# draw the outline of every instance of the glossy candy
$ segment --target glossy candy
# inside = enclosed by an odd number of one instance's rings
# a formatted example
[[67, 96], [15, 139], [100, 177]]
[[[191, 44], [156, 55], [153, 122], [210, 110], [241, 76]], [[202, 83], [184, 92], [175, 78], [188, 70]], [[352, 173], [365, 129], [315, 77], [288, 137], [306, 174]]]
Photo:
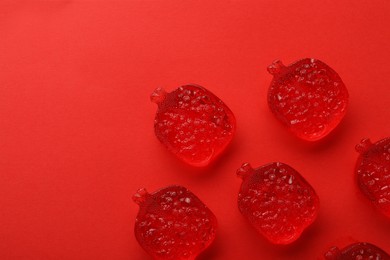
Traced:
[[335, 247], [330, 248], [328, 252], [324, 254], [326, 260], [390, 260], [390, 256], [385, 252], [381, 249], [374, 245], [369, 243], [355, 243], [346, 247], [341, 250], [339, 248]]
[[345, 115], [348, 103], [348, 92], [344, 84], [339, 76], [334, 70], [324, 63], [318, 60], [306, 58], [298, 61], [286, 67], [278, 60], [273, 63], [268, 67], [268, 71], [274, 76], [268, 91], [268, 104], [271, 110], [279, 121], [293, 133], [300, 138], [309, 141], [315, 141], [324, 137], [336, 127]]
[[217, 156], [221, 154], [231, 141], [235, 132], [236, 124], [235, 118], [231, 110], [216, 96], [201, 86], [193, 85], [185, 85], [169, 93], [160, 88], [156, 89], [151, 96], [151, 100], [159, 105], [155, 118], [154, 128], [156, 136], [164, 146], [181, 160], [191, 165], [200, 167], [209, 165]]
[[356, 166], [356, 175], [358, 186], [363, 193], [382, 213], [389, 217], [390, 217], [390, 138], [382, 139], [373, 145], [369, 139], [364, 139], [356, 146], [356, 150], [360, 153]]
[[287, 244], [291, 243], [300, 237], [301, 233], [315, 220], [319, 209], [319, 199], [314, 190], [299, 173], [288, 165], [278, 162], [274, 162], [254, 169], [246, 162], [237, 170], [237, 174], [243, 179], [238, 198], [238, 206], [240, 211], [248, 220], [253, 227], [270, 241], [275, 244]]
[[184, 187], [178, 186], [169, 186], [150, 194], [144, 189], [140, 189], [132, 198], [140, 207], [136, 220], [135, 227], [135, 235], [137, 240], [147, 253], [156, 259], [170, 259], [174, 260], [195, 259], [197, 255], [206, 249], [213, 241], [216, 235], [217, 221], [215, 216], [194, 194]]

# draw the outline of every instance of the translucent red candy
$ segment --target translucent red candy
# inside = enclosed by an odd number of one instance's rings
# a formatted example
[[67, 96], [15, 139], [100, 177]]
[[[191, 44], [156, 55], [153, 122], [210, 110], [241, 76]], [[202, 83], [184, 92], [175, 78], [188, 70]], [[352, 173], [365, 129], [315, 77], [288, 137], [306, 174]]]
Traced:
[[356, 166], [356, 174], [358, 186], [363, 193], [382, 213], [389, 217], [390, 217], [390, 138], [381, 140], [374, 144], [371, 143], [369, 139], [364, 139], [356, 146], [356, 150], [360, 153]]
[[210, 245], [216, 236], [217, 222], [215, 215], [191, 192], [186, 188], [179, 186], [169, 186], [151, 194], [147, 193], [145, 189], [141, 189], [133, 196], [133, 200], [140, 206], [135, 225], [135, 236], [139, 243], [147, 253], [156, 259], [172, 259], [176, 260], [193, 259]]
[[288, 165], [278, 162], [274, 162], [254, 169], [247, 163], [243, 164], [236, 172], [243, 180], [238, 197], [238, 207], [243, 216], [247, 218], [250, 223], [258, 232], [266, 237], [271, 242], [275, 244], [288, 244], [298, 239], [303, 231], [315, 221], [319, 208], [319, 198], [314, 190], [298, 172]]
[[326, 260], [390, 260], [390, 256], [385, 252], [381, 249], [374, 245], [369, 243], [355, 243], [346, 247], [341, 250], [339, 248], [335, 247], [330, 248], [328, 252], [324, 254]]
[[280, 121], [293, 133], [300, 138], [309, 141], [315, 141], [324, 137], [336, 127], [345, 115], [348, 102], [348, 92], [344, 84], [339, 76], [334, 70], [324, 63], [318, 60], [306, 58], [298, 61], [286, 67], [280, 61], [276, 61], [268, 67], [268, 71], [274, 76], [268, 91], [268, 104], [271, 110]]
[[170, 93], [166, 93], [163, 89], [159, 88], [154, 91], [151, 96], [151, 100], [159, 105], [155, 118], [155, 134], [162, 144], [170, 151], [183, 161], [194, 166], [206, 166], [212, 162], [219, 154], [221, 154], [231, 141], [235, 132], [236, 124], [235, 118], [231, 110], [217, 97], [209, 91], [202, 87], [197, 85], [185, 85], [177, 89]]

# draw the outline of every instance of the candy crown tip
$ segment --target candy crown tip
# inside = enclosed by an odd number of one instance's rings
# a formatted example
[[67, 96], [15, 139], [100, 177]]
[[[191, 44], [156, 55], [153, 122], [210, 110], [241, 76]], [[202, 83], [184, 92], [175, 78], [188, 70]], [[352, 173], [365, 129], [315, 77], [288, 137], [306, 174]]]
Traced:
[[355, 146], [355, 150], [360, 153], [363, 153], [369, 149], [372, 145], [372, 143], [369, 138], [365, 138], [361, 140], [360, 143]]
[[247, 162], [245, 163], [243, 163], [240, 168], [236, 171], [236, 173], [238, 177], [243, 178], [247, 177], [253, 170], [253, 169], [249, 162], [248, 164]]
[[155, 89], [150, 96], [150, 98], [153, 103], [160, 104], [165, 98], [167, 93], [166, 92], [163, 88], [159, 87]]
[[137, 204], [140, 205], [146, 200], [149, 195], [150, 197], [150, 195], [145, 188], [142, 188], [138, 189], [136, 193], [132, 196], [133, 201]]
[[268, 72], [273, 75], [275, 75], [281, 72], [282, 69], [286, 67], [285, 66], [280, 60], [275, 60], [272, 64], [267, 67]]

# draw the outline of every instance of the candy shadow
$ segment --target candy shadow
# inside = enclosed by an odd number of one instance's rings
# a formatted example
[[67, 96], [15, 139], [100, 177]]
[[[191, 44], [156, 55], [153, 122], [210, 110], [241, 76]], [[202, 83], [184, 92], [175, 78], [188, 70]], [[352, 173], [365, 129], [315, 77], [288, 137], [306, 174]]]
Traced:
[[310, 149], [321, 150], [334, 146], [336, 144], [347, 137], [350, 132], [350, 131], [356, 123], [356, 118], [354, 114], [352, 113], [347, 113], [343, 120], [341, 121], [337, 127], [326, 136], [322, 139], [316, 142], [306, 142], [306, 144]]
[[[273, 259], [292, 259], [291, 256], [298, 256], [308, 249], [313, 248], [317, 240], [315, 238], [321, 236], [322, 231], [324, 218], [320, 210], [319, 214], [314, 222], [304, 230], [300, 237], [295, 241], [287, 245], [279, 245], [273, 244], [255, 230], [247, 220], [243, 219], [246, 223], [247, 232], [250, 233], [251, 238], [249, 239], [253, 242], [255, 239], [258, 247], [268, 251], [273, 255]], [[317, 255], [312, 258], [316, 260]], [[318, 258], [321, 259], [321, 252]]]
[[237, 135], [232, 141], [220, 155], [209, 165], [205, 167], [195, 167], [188, 165], [185, 163], [181, 161], [176, 158], [172, 158], [177, 161], [177, 167], [179, 172], [184, 172], [190, 176], [191, 176], [202, 179], [203, 178], [210, 178], [211, 175], [215, 175], [216, 171], [217, 173], [223, 165], [225, 160], [226, 161], [230, 161], [237, 152], [239, 145], [237, 139]]
[[219, 252], [223, 250], [224, 250], [223, 247], [220, 242], [219, 236], [217, 235], [213, 243], [204, 251], [195, 259], [198, 260], [206, 260], [213, 259], [217, 258]]
[[311, 152], [315, 152], [322, 151], [330, 149], [339, 143], [347, 138], [353, 127], [357, 122], [357, 118], [355, 114], [351, 111], [347, 113], [343, 119], [336, 128], [323, 138], [317, 141], [312, 142], [300, 139], [296, 137], [291, 133], [286, 133], [286, 135], [281, 136], [283, 143], [290, 147], [297, 147], [306, 150], [311, 153]]
[[370, 218], [375, 218], [375, 221], [372, 223], [375, 223], [380, 229], [384, 229], [386, 233], [390, 233], [390, 218], [388, 217], [384, 214], [371, 202], [370, 201], [360, 190], [358, 186], [355, 181], [354, 185], [355, 191], [355, 195], [357, 202], [366, 208], [365, 213], [363, 214], [367, 214], [369, 219]]
[[[306, 229], [298, 239], [292, 243], [287, 245], [271, 245], [271, 247], [280, 258], [286, 258], [286, 259], [290, 256], [294, 255], [298, 255], [303, 252], [308, 248], [309, 248], [313, 247], [311, 245], [315, 243], [316, 243], [315, 237], [317, 237], [321, 235], [321, 219], [317, 219], [314, 223], [307, 228]], [[320, 257], [322, 256], [317, 256]]]

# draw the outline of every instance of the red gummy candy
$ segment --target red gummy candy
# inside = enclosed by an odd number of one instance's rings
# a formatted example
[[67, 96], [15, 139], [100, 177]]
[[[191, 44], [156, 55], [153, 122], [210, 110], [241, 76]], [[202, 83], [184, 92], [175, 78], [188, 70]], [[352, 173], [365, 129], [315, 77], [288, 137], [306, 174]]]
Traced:
[[268, 71], [274, 76], [268, 91], [268, 104], [271, 110], [280, 121], [292, 132], [297, 136], [302, 139], [310, 141], [315, 141], [324, 137], [336, 127], [345, 115], [348, 102], [348, 92], [344, 84], [339, 76], [334, 70], [324, 63], [318, 60], [306, 58], [298, 61], [286, 67], [278, 60], [273, 63], [268, 67]]
[[271, 242], [275, 244], [288, 244], [298, 239], [303, 231], [316, 219], [319, 208], [319, 199], [314, 190], [298, 172], [288, 165], [278, 162], [274, 162], [254, 169], [246, 162], [236, 172], [243, 180], [238, 197], [238, 206], [241, 213], [247, 218], [250, 223], [259, 233], [263, 235]]
[[169, 93], [160, 88], [156, 89], [151, 96], [152, 101], [158, 104], [158, 109], [155, 118], [154, 128], [156, 136], [164, 146], [181, 160], [191, 165], [200, 167], [209, 165], [228, 145], [232, 140], [236, 126], [236, 120], [231, 110], [216, 96], [201, 86], [193, 85], [185, 85]]
[[364, 139], [356, 146], [356, 150], [360, 153], [356, 166], [356, 174], [358, 186], [363, 193], [380, 211], [388, 217], [390, 217], [390, 138], [381, 140], [374, 144], [371, 143], [369, 139]]
[[216, 235], [217, 223], [215, 215], [194, 194], [184, 187], [178, 186], [168, 186], [151, 194], [147, 193], [145, 189], [139, 189], [137, 193], [133, 196], [133, 200], [140, 206], [135, 225], [135, 234], [136, 238], [139, 243], [147, 253], [156, 259], [173, 259], [177, 260], [194, 259], [212, 243]]
[[374, 245], [369, 243], [365, 243], [355, 243], [350, 245], [346, 247], [341, 250], [337, 247], [333, 247], [329, 249], [329, 251], [325, 255], [325, 260], [390, 260], [390, 256], [386, 252]]

